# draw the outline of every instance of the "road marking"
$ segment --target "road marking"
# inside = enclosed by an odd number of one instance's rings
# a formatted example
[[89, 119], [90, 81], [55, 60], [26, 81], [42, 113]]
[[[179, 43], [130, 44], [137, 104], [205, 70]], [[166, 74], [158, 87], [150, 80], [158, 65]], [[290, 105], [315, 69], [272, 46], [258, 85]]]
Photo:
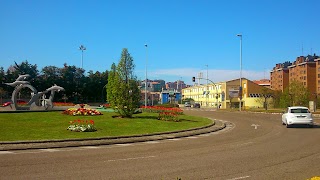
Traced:
[[169, 141], [177, 141], [181, 139], [179, 139], [166, 139]]
[[87, 149], [97, 149], [101, 147], [95, 146], [85, 146], [80, 148]]
[[149, 144], [156, 144], [161, 142], [158, 141], [147, 141], [142, 143]]
[[14, 154], [14, 152], [6, 151], [0, 151], [0, 155], [3, 154]]
[[123, 161], [133, 160], [144, 159], [153, 158], [157, 156], [145, 156], [143, 157], [137, 157], [129, 158], [119, 159], [107, 160], [107, 162]]
[[259, 126], [261, 125], [255, 124], [250, 125], [255, 127], [256, 130], [258, 126]]
[[40, 149], [41, 151], [50, 152], [56, 152], [61, 150], [53, 149]]
[[241, 176], [243, 177], [238, 177], [230, 179], [227, 180], [236, 180], [249, 178], [251, 176]]
[[204, 134], [198, 135], [201, 137], [206, 137], [210, 136], [209, 132], [208, 134]]
[[191, 136], [190, 137], [186, 137], [184, 138], [191, 139], [195, 139], [199, 137]]
[[122, 147], [128, 146], [132, 146], [134, 144], [114, 144], [118, 146], [124, 146]]

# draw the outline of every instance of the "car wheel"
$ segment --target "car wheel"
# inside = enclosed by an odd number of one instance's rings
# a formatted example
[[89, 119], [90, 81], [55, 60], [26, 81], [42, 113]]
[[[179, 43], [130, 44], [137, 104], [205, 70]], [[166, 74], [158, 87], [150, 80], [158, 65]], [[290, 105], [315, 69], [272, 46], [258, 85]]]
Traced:
[[284, 125], [286, 124], [282, 121], [281, 120], [283, 126]]
[[286, 120], [286, 128], [290, 128], [290, 126], [287, 122]]

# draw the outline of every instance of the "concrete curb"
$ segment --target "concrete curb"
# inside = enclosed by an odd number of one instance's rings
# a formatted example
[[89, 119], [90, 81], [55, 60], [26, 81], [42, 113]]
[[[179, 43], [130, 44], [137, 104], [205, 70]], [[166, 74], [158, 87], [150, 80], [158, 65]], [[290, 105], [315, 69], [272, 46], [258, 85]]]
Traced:
[[215, 120], [213, 124], [207, 126], [185, 130], [179, 131], [159, 133], [130, 136], [110, 137], [91, 138], [81, 139], [50, 140], [26, 141], [0, 142], [0, 151], [17, 150], [37, 149], [56, 148], [74, 147], [89, 146], [109, 145], [116, 144], [125, 144], [139, 142], [154, 141], [161, 140], [178, 138], [204, 134], [224, 129], [227, 126], [221, 121]]

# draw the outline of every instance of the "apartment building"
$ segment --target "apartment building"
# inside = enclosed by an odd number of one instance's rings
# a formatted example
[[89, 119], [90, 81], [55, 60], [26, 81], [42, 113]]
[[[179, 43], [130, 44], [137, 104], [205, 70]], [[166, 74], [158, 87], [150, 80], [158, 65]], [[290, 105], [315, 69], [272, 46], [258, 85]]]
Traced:
[[301, 83], [302, 85], [307, 88], [311, 95], [312, 94], [316, 93], [316, 67], [315, 57], [317, 56], [312, 56], [308, 55], [307, 57], [301, 56], [296, 58], [296, 61], [293, 62], [291, 66], [287, 67], [289, 68], [289, 84], [294, 81], [302, 82]]
[[305, 57], [306, 56], [301, 56], [297, 57], [295, 61], [291, 63], [287, 61], [288, 62], [277, 64], [270, 73], [271, 87], [272, 90], [279, 90], [283, 92], [289, 85], [291, 82], [296, 81], [301, 82], [302, 85], [307, 88], [310, 94], [320, 93], [320, 75], [317, 75], [320, 73], [320, 69], [319, 56], [313, 55], [314, 56], [309, 55]]
[[320, 60], [319, 56], [316, 60], [315, 58], [316, 66], [316, 93], [317, 95], [320, 94]]
[[274, 90], [283, 92], [285, 88], [287, 88], [289, 85], [289, 70], [288, 66], [291, 66], [291, 64], [288, 60], [287, 62], [283, 63], [276, 64], [276, 65], [270, 73], [270, 88]]

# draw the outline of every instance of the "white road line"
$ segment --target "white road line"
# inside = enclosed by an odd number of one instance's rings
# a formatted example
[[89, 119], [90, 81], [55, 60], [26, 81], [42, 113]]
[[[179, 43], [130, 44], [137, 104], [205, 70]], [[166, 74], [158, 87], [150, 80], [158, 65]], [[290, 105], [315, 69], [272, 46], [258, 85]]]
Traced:
[[107, 162], [123, 161], [133, 160], [144, 159], [153, 158], [157, 156], [146, 156], [144, 157], [137, 157], [129, 158], [119, 159], [107, 160]]
[[230, 179], [227, 180], [236, 180], [249, 178], [251, 176], [241, 176], [243, 177], [238, 177]]
[[97, 149], [101, 147], [98, 146], [85, 146], [80, 148], [87, 149]]
[[147, 141], [142, 143], [146, 144], [156, 144], [161, 142], [158, 141]]
[[169, 141], [177, 141], [181, 139], [179, 139], [166, 139]]
[[132, 146], [134, 144], [114, 144], [117, 146], [125, 147], [126, 146]]
[[3, 154], [14, 154], [14, 152], [6, 151], [0, 151], [0, 155]]
[[202, 137], [207, 137], [211, 135], [209, 134], [202, 134], [198, 136]]
[[199, 137], [191, 136], [189, 137], [184, 137], [187, 139], [197, 139]]
[[61, 150], [55, 149], [40, 149], [41, 151], [50, 152], [56, 152]]

